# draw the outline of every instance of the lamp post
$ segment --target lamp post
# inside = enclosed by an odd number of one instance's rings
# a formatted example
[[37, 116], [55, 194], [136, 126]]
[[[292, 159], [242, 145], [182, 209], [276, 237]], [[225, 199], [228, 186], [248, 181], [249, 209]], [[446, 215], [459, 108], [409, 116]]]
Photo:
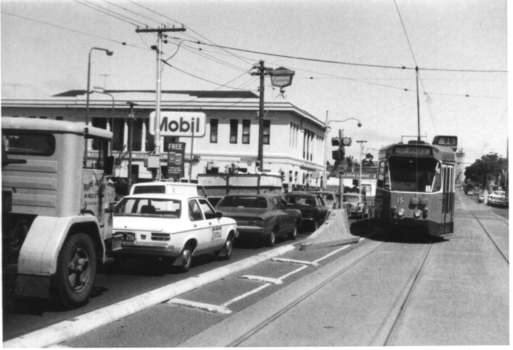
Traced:
[[360, 164], [359, 168], [360, 172], [359, 179], [359, 194], [361, 194], [362, 190], [361, 177], [362, 179], [362, 155], [363, 143], [368, 142], [366, 141], [355, 141], [360, 144]]
[[113, 51], [108, 50], [103, 48], [94, 47], [90, 49], [88, 59], [87, 83], [86, 100], [86, 127], [89, 123], [89, 104], [90, 84], [91, 63], [91, 55], [93, 50], [105, 51], [108, 57], [113, 55]]
[[[98, 87], [93, 87], [93, 89], [92, 93], [98, 93], [110, 96], [112, 100], [112, 105], [111, 122], [111, 126], [110, 131], [113, 132], [114, 124], [114, 116], [115, 100], [113, 95], [109, 93], [104, 92], [102, 88]], [[110, 152], [112, 156], [113, 153], [113, 146], [111, 142], [111, 148]]]
[[358, 119], [354, 118], [348, 118], [344, 120], [338, 121], [340, 120], [329, 120], [329, 119], [328, 115], [329, 111], [326, 112], [325, 133], [325, 137], [324, 144], [325, 142], [324, 157], [324, 167], [323, 182], [326, 189], [327, 187], [327, 161], [326, 156], [327, 150], [328, 136], [330, 127], [330, 123], [340, 123], [345, 122], [350, 120], [354, 120], [358, 122], [358, 127], [362, 127], [362, 124]]
[[[85, 121], [86, 129], [89, 123], [89, 105], [90, 85], [91, 62], [91, 55], [93, 50], [96, 50], [105, 51], [108, 56], [112, 56], [114, 52], [103, 48], [94, 47], [90, 49], [88, 59], [87, 81], [86, 102], [86, 119]], [[87, 165], [87, 138], [85, 140], [84, 149], [84, 153], [83, 164], [85, 168]]]

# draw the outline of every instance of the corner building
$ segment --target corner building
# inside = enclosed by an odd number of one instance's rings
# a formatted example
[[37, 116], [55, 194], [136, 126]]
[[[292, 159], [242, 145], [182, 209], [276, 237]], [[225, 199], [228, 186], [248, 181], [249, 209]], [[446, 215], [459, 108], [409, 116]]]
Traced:
[[[205, 134], [195, 138], [192, 146], [191, 137], [167, 137], [166, 141], [186, 143], [184, 159], [184, 173], [181, 181], [188, 180], [191, 172], [191, 180], [197, 180], [197, 174], [214, 173], [225, 173], [231, 168], [243, 173], [256, 173], [257, 169], [259, 126], [259, 103], [255, 94], [253, 98], [193, 99], [189, 101], [171, 100], [164, 94], [161, 103], [161, 112], [200, 112], [205, 114]], [[325, 123], [306, 111], [288, 102], [275, 102], [266, 103], [264, 110], [263, 153], [264, 171], [283, 174], [285, 188], [289, 191], [323, 187], [325, 136]], [[155, 100], [146, 99], [127, 99], [126, 94], [112, 92], [111, 97], [95, 94], [91, 95], [89, 103], [89, 123], [94, 126], [113, 131], [112, 155], [116, 157], [114, 177], [127, 180], [129, 171], [128, 150], [129, 118], [129, 104], [133, 103], [134, 119], [132, 125], [132, 178], [134, 183], [152, 180], [152, 173], [145, 167], [145, 159], [154, 150], [155, 138], [149, 131], [149, 114], [155, 111]], [[2, 116], [64, 120], [85, 123], [86, 117], [86, 99], [82, 96], [71, 98], [35, 100], [7, 99], [2, 100]], [[163, 152], [164, 137], [161, 137], [161, 148], [160, 164], [163, 177], [167, 177], [167, 153]], [[88, 145], [88, 154], [91, 162], [96, 151], [91, 141]], [[191, 145], [193, 149], [191, 158]]]

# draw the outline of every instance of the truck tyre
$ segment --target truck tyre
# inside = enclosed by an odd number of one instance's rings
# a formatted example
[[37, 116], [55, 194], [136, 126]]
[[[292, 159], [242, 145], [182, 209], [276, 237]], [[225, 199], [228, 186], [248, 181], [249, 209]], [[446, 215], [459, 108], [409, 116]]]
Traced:
[[57, 264], [57, 271], [54, 277], [54, 289], [59, 303], [67, 309], [71, 309], [77, 307], [86, 303], [92, 290], [96, 275], [96, 254], [93, 241], [89, 236], [83, 233], [78, 233], [67, 237], [59, 254]]

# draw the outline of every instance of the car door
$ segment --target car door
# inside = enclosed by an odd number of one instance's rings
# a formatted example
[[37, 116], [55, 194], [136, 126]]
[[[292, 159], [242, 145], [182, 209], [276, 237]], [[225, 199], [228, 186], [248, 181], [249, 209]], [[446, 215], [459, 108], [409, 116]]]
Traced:
[[223, 245], [228, 233], [228, 227], [221, 224], [221, 220], [217, 218], [215, 211], [209, 202], [205, 199], [199, 199], [198, 201], [204, 216], [206, 223], [207, 230], [209, 230], [209, 234], [208, 241], [206, 244], [206, 249], [211, 250], [215, 250], [220, 249]]
[[280, 223], [284, 230], [284, 231], [289, 232], [293, 230], [294, 230], [295, 225], [295, 221], [296, 219], [291, 210], [287, 208], [287, 204], [286, 201], [282, 198], [278, 197], [274, 197], [276, 210], [280, 213], [281, 216]]
[[211, 235], [211, 226], [204, 217], [202, 212], [201, 207], [197, 199], [188, 199], [188, 211], [189, 219], [193, 225], [192, 235], [197, 241], [197, 245], [194, 256], [198, 254], [198, 253], [202, 253], [207, 250]]

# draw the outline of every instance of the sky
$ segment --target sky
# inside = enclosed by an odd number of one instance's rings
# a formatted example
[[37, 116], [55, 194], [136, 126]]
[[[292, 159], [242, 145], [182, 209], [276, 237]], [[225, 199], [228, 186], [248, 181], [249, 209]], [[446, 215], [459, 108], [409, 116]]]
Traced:
[[[360, 149], [355, 141], [365, 141], [363, 152], [377, 156], [377, 148], [417, 136], [420, 113], [420, 135], [430, 143], [435, 135], [457, 135], [468, 166], [489, 151], [507, 157], [508, 120], [507, 7], [506, 0], [172, 0], [1, 0], [1, 58], [2, 98], [45, 98], [70, 89], [86, 89], [88, 56], [91, 48], [98, 47], [114, 51], [113, 57], [97, 50], [92, 53], [91, 85], [112, 89], [156, 89], [156, 54], [150, 47], [157, 44], [156, 35], [136, 32], [137, 27], [184, 26], [186, 32], [172, 32], [163, 48], [163, 56], [171, 66], [163, 65], [162, 90], [226, 90], [234, 88], [258, 91], [258, 77], [251, 75], [252, 68], [262, 59], [268, 68], [286, 67], [295, 71], [293, 82], [283, 93], [269, 85], [265, 90], [265, 102], [287, 101], [309, 112], [323, 122], [328, 118], [331, 128], [329, 138], [337, 136], [339, 128], [354, 141], [345, 154], [360, 158]], [[419, 68], [419, 110], [418, 114], [415, 66]], [[326, 151], [331, 155], [331, 144]]]

